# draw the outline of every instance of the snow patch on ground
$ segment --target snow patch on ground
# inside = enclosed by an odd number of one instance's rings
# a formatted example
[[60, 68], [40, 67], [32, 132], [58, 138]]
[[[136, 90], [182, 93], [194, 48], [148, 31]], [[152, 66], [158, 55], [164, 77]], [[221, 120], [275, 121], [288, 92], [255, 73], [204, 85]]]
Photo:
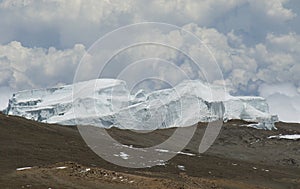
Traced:
[[195, 154], [182, 152], [177, 152], [177, 154], [182, 155], [193, 156], [197, 156]]
[[119, 157], [120, 157], [125, 160], [129, 159], [129, 155], [123, 152], [120, 152], [120, 154], [114, 154], [114, 156]]
[[155, 151], [164, 153], [168, 153], [169, 151], [170, 150], [162, 149], [155, 149]]
[[15, 170], [20, 171], [31, 169], [32, 169], [32, 167], [21, 167], [23, 168], [18, 168]]
[[296, 140], [300, 139], [300, 134], [294, 134], [292, 135], [279, 135], [269, 136], [268, 139], [285, 139], [292, 140]]
[[178, 167], [178, 169], [182, 170], [180, 171], [185, 171], [185, 169], [186, 171], [185, 166], [181, 165], [176, 166]]
[[68, 167], [62, 166], [60, 167], [56, 167], [56, 169], [63, 170], [61, 169], [66, 169]]
[[179, 151], [180, 152], [175, 152], [164, 149], [155, 149], [155, 151], [163, 153], [171, 153], [180, 155], [193, 156], [197, 156], [195, 154], [183, 152]]

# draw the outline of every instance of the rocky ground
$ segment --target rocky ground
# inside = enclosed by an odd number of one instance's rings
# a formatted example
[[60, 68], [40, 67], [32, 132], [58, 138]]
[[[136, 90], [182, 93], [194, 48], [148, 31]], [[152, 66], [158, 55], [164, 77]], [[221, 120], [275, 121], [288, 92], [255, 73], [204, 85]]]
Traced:
[[[85, 144], [76, 127], [71, 127], [38, 123], [19, 117], [0, 115], [0, 188], [60, 188], [118, 188], [122, 189], [137, 188], [179, 188], [234, 188], [241, 189], [264, 188], [287, 189], [300, 188], [300, 140], [268, 139], [270, 135], [289, 134], [300, 134], [300, 124], [277, 123], [277, 131], [265, 131], [241, 126], [247, 123], [235, 120], [225, 123], [217, 139], [211, 148], [203, 154], [198, 154], [198, 147], [206, 127], [206, 123], [199, 123], [193, 138], [184, 150], [184, 154], [179, 154], [164, 164], [149, 168], [133, 169], [116, 166], [100, 158]], [[108, 133], [118, 141], [127, 146], [146, 147], [152, 146], [162, 142], [174, 133], [174, 129], [159, 130], [148, 133], [136, 133], [132, 131], [113, 129], [109, 129]]]

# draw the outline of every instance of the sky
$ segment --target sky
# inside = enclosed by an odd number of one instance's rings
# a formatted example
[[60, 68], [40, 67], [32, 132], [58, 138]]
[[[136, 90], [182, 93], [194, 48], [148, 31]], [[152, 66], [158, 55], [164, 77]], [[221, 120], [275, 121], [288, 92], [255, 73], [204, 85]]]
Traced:
[[[21, 90], [49, 87], [72, 83], [79, 63], [83, 56], [95, 41], [109, 32], [130, 24], [145, 22], [161, 22], [175, 25], [194, 34], [209, 46], [221, 70], [227, 87], [232, 95], [252, 95], [265, 97], [269, 104], [271, 113], [278, 114], [281, 121], [300, 122], [300, 1], [295, 0], [171, 0], [127, 0], [123, 1], [107, 0], [0, 0], [0, 109], [5, 108], [12, 93]], [[184, 33], [175, 30], [168, 33], [155, 33], [156, 37], [162, 39], [168, 43], [188, 46], [187, 51], [193, 54], [204, 54], [201, 50], [195, 51], [192, 41], [188, 41]], [[148, 47], [147, 52], [154, 52], [150, 55], [168, 59], [191, 75], [196, 74], [194, 70], [186, 59], [173, 55], [170, 49], [155, 50]], [[129, 62], [144, 56], [145, 48], [136, 48], [117, 58]], [[147, 62], [143, 67], [135, 70], [141, 75], [147, 74], [147, 68], [155, 65]], [[115, 61], [115, 66], [112, 66], [112, 70], [119, 66], [120, 61]], [[177, 76], [175, 72], [167, 77]], [[152, 38], [145, 35], [144, 39]], [[161, 66], [159, 70], [165, 70]]]

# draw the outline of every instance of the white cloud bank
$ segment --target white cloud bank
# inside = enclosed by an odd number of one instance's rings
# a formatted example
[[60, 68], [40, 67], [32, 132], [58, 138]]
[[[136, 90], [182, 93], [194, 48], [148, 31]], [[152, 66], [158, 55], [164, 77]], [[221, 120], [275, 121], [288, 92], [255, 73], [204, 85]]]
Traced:
[[181, 26], [191, 23], [195, 23], [201, 27], [210, 27], [215, 28], [223, 33], [227, 33], [233, 30], [238, 33], [242, 34], [243, 39], [249, 43], [263, 39], [268, 32], [274, 32], [289, 31], [289, 29], [298, 26], [288, 25], [289, 21], [295, 18], [297, 14], [284, 6], [289, 2], [286, 0], [218, 0], [214, 1], [182, 0], [173, 1], [163, 0], [128, 0], [124, 1], [114, 0], [36, 0], [2, 0], [0, 3], [0, 43], [8, 43], [12, 41], [19, 41], [26, 46], [32, 47], [37, 46], [47, 47], [54, 46], [62, 48], [71, 48], [77, 43], [81, 43], [89, 47], [93, 42], [104, 34], [123, 25], [146, 21], [165, 22]]
[[289, 83], [284, 83], [286, 84], [270, 85], [264, 85], [260, 86], [260, 94], [267, 99], [267, 101], [270, 107], [270, 112], [274, 114], [278, 114], [280, 116], [280, 120], [282, 121], [289, 122], [300, 122], [300, 93], [299, 89], [297, 90], [293, 85]]
[[[267, 98], [270, 105], [271, 112], [279, 114], [280, 118], [285, 121], [298, 121], [299, 113], [300, 79], [300, 35], [296, 32], [298, 25], [291, 25], [290, 22], [297, 18], [299, 13], [285, 7], [288, 1], [284, 0], [267, 1], [258, 0], [182, 1], [167, 1], [163, 0], [151, 1], [119, 1], [109, 0], [105, 1], [79, 0], [72, 1], [64, 0], [52, 0], [48, 1], [34, 0], [1, 0], [0, 5], [0, 72], [1, 104], [3, 104], [5, 91], [16, 91], [25, 89], [47, 87], [72, 82], [77, 65], [88, 47], [96, 40], [104, 34], [123, 25], [145, 21], [153, 21], [164, 22], [178, 25], [194, 33], [211, 48], [222, 70], [226, 83], [233, 93], [241, 95], [261, 95]], [[184, 59], [177, 60], [164, 51], [159, 51], [152, 54], [163, 58], [168, 55], [168, 61], [173, 61], [182, 69], [192, 75], [194, 71], [189, 65], [189, 61]], [[156, 37], [163, 37], [167, 41], [182, 43], [185, 37], [179, 32], [174, 32]], [[133, 52], [127, 51], [132, 56], [140, 57], [145, 51], [139, 50]], [[191, 45], [188, 50], [193, 53], [203, 54]], [[145, 74], [145, 69], [139, 69], [140, 74]], [[167, 71], [161, 71], [162, 75]], [[92, 67], [87, 70], [92, 71]]]
[[48, 49], [38, 48], [28, 48], [23, 46], [18, 42], [14, 41], [6, 45], [0, 45], [0, 87], [9, 87], [14, 91], [34, 88], [38, 88], [48, 86], [52, 86], [57, 85], [61, 83], [68, 83], [72, 82], [75, 70], [81, 58], [85, 52], [85, 47], [82, 45], [76, 45], [71, 49], [61, 50], [57, 50], [52, 47]]

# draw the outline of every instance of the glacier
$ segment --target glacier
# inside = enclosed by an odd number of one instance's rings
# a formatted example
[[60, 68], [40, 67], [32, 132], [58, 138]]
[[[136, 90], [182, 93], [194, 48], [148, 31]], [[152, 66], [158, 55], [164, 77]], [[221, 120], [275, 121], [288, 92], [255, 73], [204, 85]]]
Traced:
[[6, 114], [20, 116], [40, 122], [51, 123], [55, 123], [65, 125], [91, 125], [105, 128], [116, 127], [121, 129], [144, 130], [151, 130], [174, 127], [181, 127], [190, 126], [199, 122], [210, 122], [221, 119], [225, 121], [235, 119], [245, 120], [252, 123], [251, 125], [256, 128], [270, 130], [276, 128], [274, 123], [278, 121], [277, 115], [270, 115], [268, 105], [263, 97], [247, 96], [233, 96], [226, 92], [222, 87], [205, 83], [199, 80], [186, 80], [171, 88], [159, 90], [147, 93], [143, 90], [139, 90], [135, 94], [131, 94], [127, 86], [125, 81], [114, 79], [97, 79], [64, 86], [42, 89], [26, 90], [15, 93], [11, 98], [5, 111]]

